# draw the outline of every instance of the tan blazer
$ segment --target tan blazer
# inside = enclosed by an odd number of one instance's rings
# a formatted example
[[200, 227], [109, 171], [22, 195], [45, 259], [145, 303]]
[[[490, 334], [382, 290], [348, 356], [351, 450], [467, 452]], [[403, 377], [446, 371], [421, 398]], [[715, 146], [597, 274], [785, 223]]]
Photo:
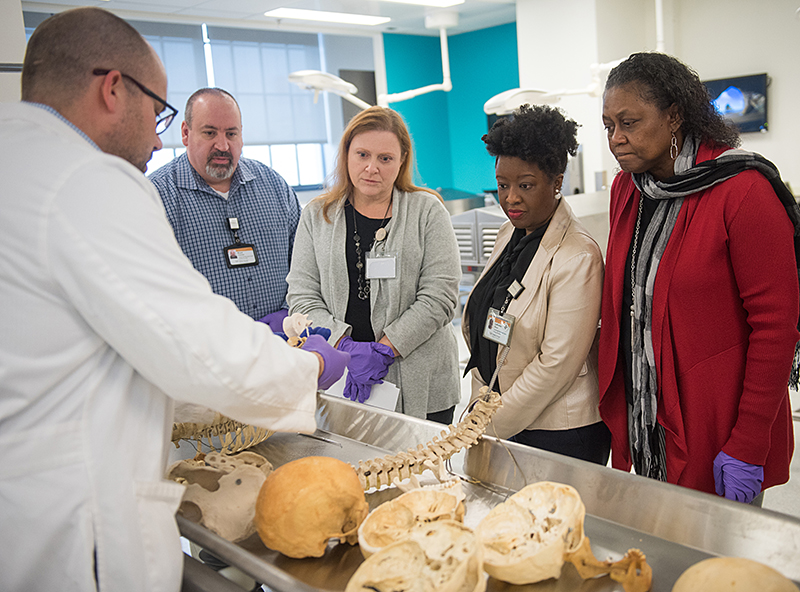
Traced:
[[[486, 433], [506, 439], [526, 429], [558, 430], [580, 427], [601, 421], [598, 408], [599, 399], [596, 338], [600, 312], [604, 266], [600, 248], [574, 215], [563, 198], [521, 283], [526, 287], [521, 295], [510, 303], [507, 312], [516, 317], [508, 356], [498, 375], [498, 386], [503, 402]], [[501, 228], [484, 273], [494, 264], [507, 245], [514, 229], [508, 221]], [[472, 399], [477, 397], [479, 388], [485, 385], [477, 369], [472, 368]], [[469, 346], [469, 320], [466, 315], [467, 305], [462, 320], [462, 330]], [[498, 347], [498, 364], [503, 349]], [[474, 319], [483, 324], [486, 319]]]

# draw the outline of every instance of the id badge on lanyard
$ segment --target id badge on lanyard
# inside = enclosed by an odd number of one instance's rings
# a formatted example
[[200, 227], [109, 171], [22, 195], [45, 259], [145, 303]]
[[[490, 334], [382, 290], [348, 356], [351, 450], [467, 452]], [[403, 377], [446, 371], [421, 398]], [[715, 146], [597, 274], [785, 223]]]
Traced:
[[258, 259], [255, 246], [251, 244], [242, 243], [238, 236], [239, 223], [237, 218], [233, 217], [227, 219], [229, 229], [233, 232], [234, 240], [234, 244], [224, 248], [225, 260], [228, 268], [236, 268], [253, 266], [258, 265]]
[[374, 249], [366, 253], [366, 264], [365, 277], [368, 279], [392, 279], [397, 277], [397, 271], [396, 266], [398, 257], [398, 253], [394, 252], [378, 252]]
[[507, 308], [511, 300], [517, 298], [525, 288], [518, 281], [514, 280], [507, 290], [508, 294], [501, 309], [490, 307], [485, 324], [483, 333], [483, 337], [500, 345], [505, 346], [509, 345], [514, 326], [516, 320], [514, 316], [506, 313]]

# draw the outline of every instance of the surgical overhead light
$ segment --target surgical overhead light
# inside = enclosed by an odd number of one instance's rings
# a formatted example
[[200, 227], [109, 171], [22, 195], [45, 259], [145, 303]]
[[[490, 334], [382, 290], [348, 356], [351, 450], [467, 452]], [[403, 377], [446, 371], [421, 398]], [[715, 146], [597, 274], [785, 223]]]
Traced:
[[521, 105], [526, 104], [545, 104], [557, 102], [560, 98], [556, 96], [551, 96], [546, 91], [531, 89], [516, 88], [505, 91], [494, 96], [484, 103], [484, 112], [487, 114], [494, 114], [499, 116], [511, 113]]
[[[458, 26], [459, 15], [457, 11], [442, 11], [426, 16], [425, 23], [426, 28], [439, 30], [442, 63], [443, 79], [442, 83], [429, 85], [415, 89], [392, 94], [380, 93], [377, 98], [378, 105], [385, 107], [392, 103], [409, 99], [420, 95], [439, 90], [449, 92], [452, 88], [450, 73], [448, 46], [446, 28]], [[369, 104], [355, 96], [358, 90], [355, 86], [336, 76], [322, 71], [311, 70], [295, 71], [289, 75], [289, 81], [305, 89], [313, 90], [315, 94], [314, 102], [318, 99], [319, 92], [331, 92], [338, 95], [363, 109], [370, 108]]]
[[601, 96], [605, 80], [610, 70], [623, 61], [625, 58], [602, 64], [595, 63], [590, 65], [591, 79], [590, 84], [583, 88], [570, 90], [565, 89], [554, 91], [547, 91], [535, 89], [521, 88], [510, 89], [491, 97], [484, 105], [484, 112], [488, 115], [506, 115], [511, 113], [523, 104], [552, 104], [558, 102], [562, 97], [583, 94], [593, 97]]
[[297, 85], [301, 88], [314, 91], [314, 101], [316, 104], [320, 92], [330, 92], [337, 95], [350, 102], [364, 109], [371, 106], [361, 99], [355, 96], [358, 90], [356, 86], [332, 74], [326, 72], [315, 70], [303, 70], [290, 73], [288, 77], [289, 81]]

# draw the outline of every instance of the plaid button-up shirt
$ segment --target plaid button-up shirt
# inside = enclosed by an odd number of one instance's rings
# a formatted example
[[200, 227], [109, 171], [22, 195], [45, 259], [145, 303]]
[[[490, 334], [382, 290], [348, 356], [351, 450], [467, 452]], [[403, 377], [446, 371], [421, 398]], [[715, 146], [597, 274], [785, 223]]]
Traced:
[[[255, 160], [240, 158], [232, 179], [227, 200], [211, 188], [193, 168], [185, 153], [156, 171], [149, 177], [159, 192], [178, 243], [195, 268], [207, 278], [214, 292], [233, 300], [240, 310], [257, 319], [284, 306], [287, 289], [286, 277], [289, 271], [292, 249], [301, 208], [296, 195], [283, 178], [270, 168]], [[240, 227], [238, 235], [242, 243], [255, 245], [259, 265], [240, 268], [227, 268], [224, 249], [235, 243], [227, 219], [237, 217]]]

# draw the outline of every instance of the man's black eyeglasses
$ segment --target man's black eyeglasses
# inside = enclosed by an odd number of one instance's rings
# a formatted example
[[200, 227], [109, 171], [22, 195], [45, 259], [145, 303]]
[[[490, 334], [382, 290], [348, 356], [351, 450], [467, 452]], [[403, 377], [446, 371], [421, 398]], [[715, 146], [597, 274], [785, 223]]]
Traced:
[[[163, 109], [157, 117], [155, 130], [157, 134], [163, 133], [170, 125], [179, 111], [173, 107], [160, 97], [132, 77], [121, 72], [120, 73], [121, 76], [129, 80], [133, 83], [146, 95], [156, 100], [163, 105]], [[104, 76], [108, 74], [112, 70], [104, 69], [93, 69], [93, 75]]]

